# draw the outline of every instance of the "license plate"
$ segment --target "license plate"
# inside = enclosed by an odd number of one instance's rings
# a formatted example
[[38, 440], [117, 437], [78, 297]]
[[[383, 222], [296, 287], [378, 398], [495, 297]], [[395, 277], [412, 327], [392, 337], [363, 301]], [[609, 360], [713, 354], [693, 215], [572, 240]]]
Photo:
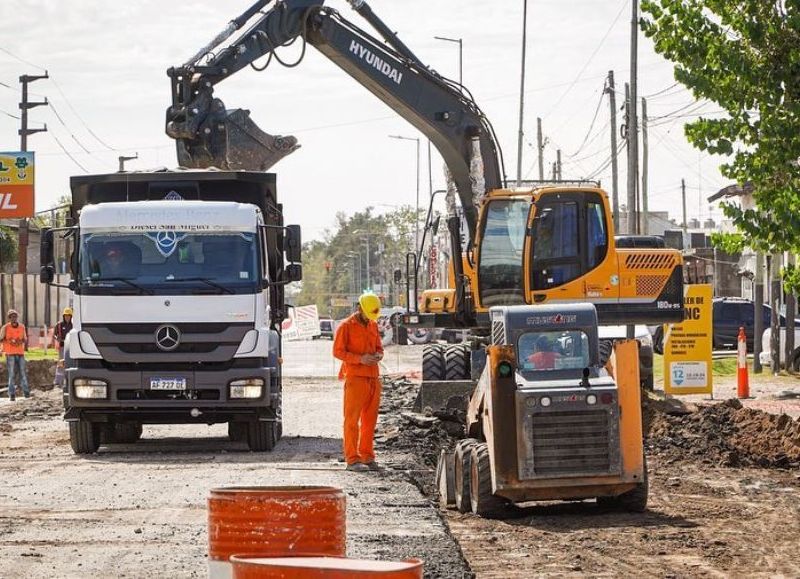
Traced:
[[186, 378], [150, 378], [150, 390], [186, 390], [187, 385]]

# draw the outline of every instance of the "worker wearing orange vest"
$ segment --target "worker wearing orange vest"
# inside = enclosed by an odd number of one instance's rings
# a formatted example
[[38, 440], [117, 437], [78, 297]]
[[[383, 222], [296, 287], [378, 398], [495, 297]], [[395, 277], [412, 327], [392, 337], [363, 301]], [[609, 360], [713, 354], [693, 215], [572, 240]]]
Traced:
[[376, 321], [380, 315], [381, 301], [375, 294], [365, 293], [360, 297], [357, 311], [344, 321], [336, 331], [333, 347], [333, 355], [342, 362], [339, 379], [344, 379], [344, 427], [343, 432], [344, 452], [348, 470], [364, 471], [378, 469], [374, 452], [374, 431], [377, 422], [381, 391], [381, 385], [379, 377], [379, 363], [383, 356], [383, 349]]
[[20, 377], [20, 384], [25, 398], [31, 397], [27, 379], [24, 354], [27, 337], [25, 326], [19, 323], [17, 311], [10, 309], [7, 314], [8, 322], [0, 330], [0, 343], [2, 343], [2, 349], [6, 356], [8, 368], [8, 389], [9, 399], [13, 401], [16, 396], [15, 380], [17, 372]]

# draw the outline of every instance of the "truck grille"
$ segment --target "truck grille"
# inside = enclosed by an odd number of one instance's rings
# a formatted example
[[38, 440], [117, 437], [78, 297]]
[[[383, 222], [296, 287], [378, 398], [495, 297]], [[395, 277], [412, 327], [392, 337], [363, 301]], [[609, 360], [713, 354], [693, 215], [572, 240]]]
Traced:
[[609, 414], [603, 410], [590, 411], [560, 411], [532, 415], [533, 453], [534, 472], [537, 476], [607, 474], [612, 470], [612, 459], [610, 451], [611, 435], [609, 425]]

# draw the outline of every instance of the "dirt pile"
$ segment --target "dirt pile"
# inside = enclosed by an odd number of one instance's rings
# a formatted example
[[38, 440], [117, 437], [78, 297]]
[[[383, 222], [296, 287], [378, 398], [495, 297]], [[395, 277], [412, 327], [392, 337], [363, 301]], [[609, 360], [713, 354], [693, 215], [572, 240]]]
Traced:
[[380, 415], [376, 436], [376, 445], [378, 449], [387, 449], [409, 455], [409, 462], [418, 469], [435, 469], [440, 449], [452, 447], [457, 439], [463, 437], [463, 425], [455, 419], [450, 420], [428, 415], [410, 412], [419, 389], [419, 384], [408, 381], [404, 377], [392, 380], [384, 385], [381, 402]]
[[738, 400], [734, 399], [721, 403], [703, 407], [693, 412], [680, 416], [674, 416], [658, 411], [645, 411], [645, 420], [648, 451], [670, 461], [693, 459], [706, 463], [729, 467], [800, 468], [800, 422], [786, 415], [774, 415], [758, 410], [745, 408]]
[[61, 389], [52, 389], [46, 392], [34, 391], [32, 397], [27, 399], [22, 397], [21, 392], [14, 403], [4, 399], [0, 407], [0, 434], [9, 434], [13, 429], [15, 424], [27, 420], [60, 417], [64, 412]]
[[[26, 364], [26, 369], [29, 385], [34, 389], [48, 390], [53, 387], [55, 372], [55, 362], [51, 360], [28, 360]], [[7, 365], [4, 360], [0, 367], [0, 389], [5, 389], [8, 380]]]

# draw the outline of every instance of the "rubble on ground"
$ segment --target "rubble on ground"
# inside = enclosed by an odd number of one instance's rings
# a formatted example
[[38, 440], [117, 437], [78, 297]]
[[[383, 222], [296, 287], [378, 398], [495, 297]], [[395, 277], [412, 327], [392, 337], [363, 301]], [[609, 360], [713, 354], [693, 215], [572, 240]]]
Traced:
[[706, 406], [678, 416], [672, 415], [645, 407], [645, 423], [648, 452], [670, 461], [687, 460], [697, 460], [704, 463], [729, 467], [800, 468], [800, 422], [784, 414], [776, 415], [744, 407], [736, 398], [721, 403]]

